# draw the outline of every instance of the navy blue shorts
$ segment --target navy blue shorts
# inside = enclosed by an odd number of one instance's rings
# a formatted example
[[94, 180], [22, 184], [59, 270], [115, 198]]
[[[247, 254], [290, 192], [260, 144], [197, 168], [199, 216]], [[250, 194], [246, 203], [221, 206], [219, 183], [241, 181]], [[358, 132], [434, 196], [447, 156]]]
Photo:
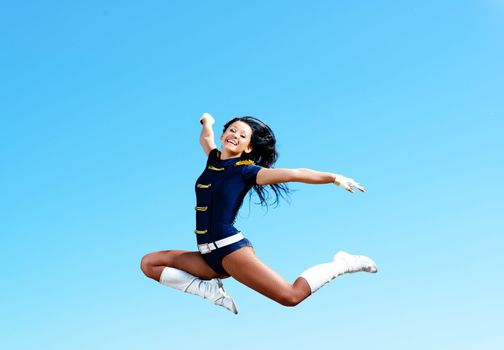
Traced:
[[222, 265], [222, 259], [227, 255], [243, 247], [252, 247], [251, 243], [248, 239], [244, 238], [244, 239], [224, 247], [214, 250], [207, 254], [202, 254], [202, 256], [205, 261], [214, 271], [220, 275], [227, 276], [231, 276], [225, 270]]

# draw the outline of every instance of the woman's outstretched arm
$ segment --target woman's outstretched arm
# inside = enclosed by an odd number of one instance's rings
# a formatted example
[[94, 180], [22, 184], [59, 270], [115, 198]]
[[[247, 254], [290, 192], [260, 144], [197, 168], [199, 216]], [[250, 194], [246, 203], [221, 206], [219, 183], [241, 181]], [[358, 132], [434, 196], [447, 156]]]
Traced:
[[208, 155], [212, 149], [216, 148], [214, 140], [214, 134], [212, 126], [215, 122], [214, 118], [208, 113], [204, 113], [200, 119], [200, 122], [203, 126], [200, 135], [200, 143], [206, 155]]
[[333, 183], [354, 194], [354, 187], [365, 193], [365, 189], [352, 179], [338, 174], [318, 171], [302, 168], [297, 169], [275, 168], [274, 169], [268, 168], [262, 168], [257, 174], [256, 182], [260, 185], [267, 185], [288, 182], [300, 182], [310, 184], [326, 184]]

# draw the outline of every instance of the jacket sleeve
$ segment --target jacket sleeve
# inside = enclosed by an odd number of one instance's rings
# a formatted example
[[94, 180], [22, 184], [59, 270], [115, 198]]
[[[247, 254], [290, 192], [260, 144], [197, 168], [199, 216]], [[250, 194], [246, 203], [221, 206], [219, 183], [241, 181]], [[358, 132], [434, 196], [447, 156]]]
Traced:
[[247, 165], [242, 167], [242, 176], [243, 178], [246, 183], [252, 185], [257, 185], [256, 180], [257, 174], [260, 169], [262, 169], [262, 167], [257, 165]]

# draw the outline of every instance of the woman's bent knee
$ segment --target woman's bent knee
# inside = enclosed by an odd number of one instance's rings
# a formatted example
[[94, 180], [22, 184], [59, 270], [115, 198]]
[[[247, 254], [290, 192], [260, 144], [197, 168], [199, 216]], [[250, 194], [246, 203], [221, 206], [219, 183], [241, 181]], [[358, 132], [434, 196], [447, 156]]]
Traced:
[[175, 259], [174, 254], [171, 254], [171, 251], [160, 251], [147, 254], [143, 256], [141, 260], [140, 267], [142, 271], [146, 276], [155, 280], [159, 280], [159, 277], [164, 267], [169, 266], [173, 266]]
[[293, 307], [299, 304], [305, 298], [302, 298], [295, 294], [291, 293], [287, 293], [278, 297], [276, 301], [282, 305], [288, 307]]
[[150, 254], [146, 254], [148, 255], [143, 256], [141, 260], [140, 267], [143, 273], [148, 277], [150, 277], [150, 274], [152, 267], [151, 261]]
[[143, 256], [141, 260], [140, 267], [142, 271], [147, 277], [151, 278], [156, 279], [155, 272], [156, 268], [159, 264], [158, 257], [157, 258], [158, 253], [156, 252], [154, 253], [150, 253]]

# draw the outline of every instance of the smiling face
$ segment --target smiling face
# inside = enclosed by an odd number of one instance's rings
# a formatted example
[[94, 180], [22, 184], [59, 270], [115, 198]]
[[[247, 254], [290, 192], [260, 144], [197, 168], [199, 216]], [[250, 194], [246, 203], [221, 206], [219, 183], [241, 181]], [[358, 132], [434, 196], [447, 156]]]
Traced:
[[237, 121], [228, 126], [228, 127], [221, 136], [222, 148], [223, 155], [227, 158], [232, 157], [240, 157], [243, 152], [248, 153], [252, 152], [252, 148], [250, 144], [252, 134], [252, 130], [250, 126], [246, 123], [241, 121]]

